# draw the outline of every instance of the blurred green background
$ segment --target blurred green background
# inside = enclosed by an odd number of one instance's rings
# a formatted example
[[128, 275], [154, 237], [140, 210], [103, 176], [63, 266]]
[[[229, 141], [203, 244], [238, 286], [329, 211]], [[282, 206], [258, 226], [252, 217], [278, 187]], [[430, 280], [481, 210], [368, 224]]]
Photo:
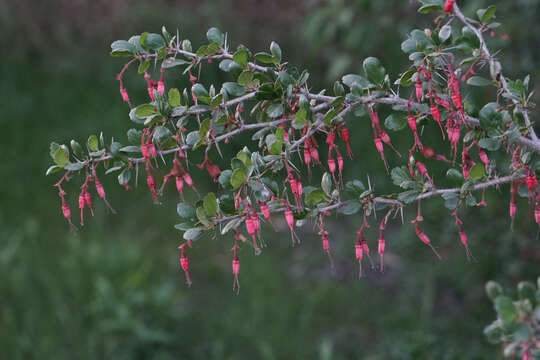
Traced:
[[[535, 280], [540, 272], [540, 244], [535, 227], [527, 210], [527, 200], [522, 198], [515, 231], [511, 233], [507, 214], [508, 188], [488, 192], [488, 208], [463, 210], [462, 214], [476, 261], [468, 264], [449, 213], [438, 198], [424, 203], [425, 229], [445, 259], [439, 262], [415, 237], [411, 226], [393, 219], [387, 232], [388, 269], [384, 276], [368, 270], [368, 276], [359, 282], [354, 254], [355, 231], [360, 218], [334, 218], [329, 225], [337, 269], [333, 275], [311, 225], [301, 229], [302, 245], [291, 249], [287, 230], [280, 218], [273, 221], [283, 230], [275, 235], [268, 226], [263, 236], [271, 245], [258, 257], [246, 247], [242, 252], [241, 290], [238, 297], [231, 291], [230, 238], [200, 240], [190, 253], [193, 287], [187, 288], [177, 262], [180, 234], [172, 227], [178, 220], [173, 193], [159, 206], [154, 206], [147, 191], [126, 192], [112, 177], [101, 176], [118, 216], [110, 216], [101, 202], [96, 201], [96, 215], [76, 234], [70, 234], [60, 211], [60, 201], [52, 185], [58, 176], [43, 176], [50, 162], [48, 150], [49, 141], [68, 142], [73, 138], [83, 141], [89, 134], [101, 132], [125, 141], [125, 131], [131, 127], [127, 106], [121, 101], [115, 76], [122, 66], [121, 60], [108, 57], [109, 43], [145, 31], [158, 32], [163, 24], [198, 45], [211, 25], [227, 31], [233, 44], [243, 43], [257, 51], [265, 50], [272, 39], [278, 41], [288, 62], [311, 71], [311, 84], [318, 90], [347, 72], [359, 72], [364, 57], [379, 56], [393, 78], [409, 65], [399, 46], [410, 30], [428, 25], [432, 18], [416, 14], [417, 4], [407, 1], [228, 0], [224, 1], [60, 0], [10, 0], [0, 2], [0, 29], [4, 39], [0, 69], [2, 144], [0, 233], [0, 349], [5, 359], [462, 359], [495, 359], [501, 352], [486, 342], [481, 331], [496, 316], [484, 292], [484, 283], [491, 278], [511, 287], [520, 280]], [[495, 38], [489, 43], [502, 50], [502, 63], [510, 77], [531, 73], [539, 91], [540, 0], [495, 1], [503, 31], [511, 36], [510, 44]], [[378, 192], [395, 191], [370, 140], [369, 124], [354, 118], [350, 124], [356, 158], [346, 166], [345, 179], [365, 178], [369, 174]], [[143, 99], [145, 90], [142, 81], [130, 71], [128, 80], [133, 98]], [[78, 216], [75, 201], [79, 178], [68, 186], [74, 219]], [[206, 176], [194, 169], [201, 190], [215, 188]], [[465, 12], [491, 3], [481, 0], [468, 1]], [[225, 74], [215, 71], [207, 81], [223, 81]], [[375, 250], [374, 225], [368, 234], [369, 245]], [[403, 150], [409, 139], [395, 139]], [[185, 86], [185, 79], [178, 79], [174, 86]]]

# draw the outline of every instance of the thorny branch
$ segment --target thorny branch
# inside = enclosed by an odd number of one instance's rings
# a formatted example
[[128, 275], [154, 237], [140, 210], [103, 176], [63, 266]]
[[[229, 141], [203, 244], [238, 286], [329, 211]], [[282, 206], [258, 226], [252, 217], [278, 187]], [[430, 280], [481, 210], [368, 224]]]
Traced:
[[[479, 41], [483, 52], [489, 64], [491, 69], [498, 69], [495, 59], [491, 54], [482, 33], [482, 28], [477, 28], [471, 24], [471, 22], [464, 16], [456, 2], [453, 7], [453, 11], [457, 18], [467, 26], [475, 34]], [[529, 117], [528, 110], [517, 100], [511, 97], [510, 98], [513, 103], [522, 111], [526, 126], [528, 127], [531, 138], [536, 144], [539, 140]], [[497, 73], [492, 74], [494, 81], [499, 82], [504, 93], [510, 95], [511, 93], [508, 87], [507, 81], [500, 69]]]

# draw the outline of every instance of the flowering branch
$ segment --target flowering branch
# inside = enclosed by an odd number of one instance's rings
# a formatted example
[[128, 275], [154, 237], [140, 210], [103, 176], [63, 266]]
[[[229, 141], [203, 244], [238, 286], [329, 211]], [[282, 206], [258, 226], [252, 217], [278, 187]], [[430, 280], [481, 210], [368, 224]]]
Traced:
[[[536, 173], [540, 165], [540, 141], [532, 128], [527, 109], [528, 80], [511, 81], [503, 76], [499, 64], [491, 55], [482, 35], [495, 11], [479, 11], [481, 27], [472, 26], [472, 20], [465, 18], [453, 1], [447, 0], [444, 6], [430, 5], [429, 10], [442, 12], [433, 30], [414, 30], [401, 46], [413, 63], [393, 84], [379, 59], [369, 57], [362, 62], [364, 74], [347, 74], [334, 84], [332, 97], [324, 90], [316, 94], [308, 89], [309, 72], [289, 69], [278, 44], [273, 41], [269, 52], [253, 53], [241, 44], [231, 53], [224, 33], [214, 27], [207, 32], [208, 43], [193, 51], [190, 40], [173, 37], [164, 28], [161, 35], [146, 33], [112, 43], [112, 55], [131, 57], [117, 76], [122, 98], [130, 107], [129, 118], [138, 127], [127, 131], [128, 146], [112, 139], [109, 146], [102, 136], [89, 136], [85, 149], [74, 139], [69, 146], [52, 143], [50, 153], [54, 163], [46, 173], [65, 172], [56, 185], [61, 201], [63, 214], [72, 226], [65, 185], [73, 172], [84, 172], [85, 176], [78, 202], [83, 225], [85, 208], [94, 211], [88, 185], [93, 181], [98, 195], [112, 210], [98, 176], [98, 167], [104, 167], [106, 174], [117, 172], [120, 185], [131, 189], [133, 167], [137, 178], [140, 165], [144, 165], [147, 185], [155, 203], [159, 203], [170, 180], [183, 200], [186, 184], [202, 199], [194, 204], [182, 201], [176, 207], [182, 222], [176, 225], [186, 242], [181, 245], [181, 265], [189, 284], [189, 264], [186, 251], [204, 233], [213, 233], [218, 225], [223, 233], [234, 232], [233, 274], [238, 287], [239, 266], [238, 247], [251, 237], [256, 254], [262, 247], [260, 219], [272, 222], [271, 213], [284, 213], [293, 244], [299, 240], [295, 230], [295, 220], [312, 219], [319, 230], [323, 248], [332, 263], [329, 234], [324, 220], [333, 210], [348, 215], [362, 213], [362, 224], [358, 232], [355, 249], [361, 272], [362, 256], [370, 252], [363, 231], [369, 224], [369, 215], [385, 207], [389, 208], [379, 224], [378, 250], [381, 270], [386, 246], [384, 232], [391, 213], [418, 201], [418, 212], [412, 222], [419, 239], [438, 255], [429, 238], [419, 225], [423, 219], [419, 201], [442, 195], [446, 207], [451, 208], [459, 236], [469, 258], [470, 252], [462, 221], [458, 216], [460, 206], [486, 205], [484, 195], [487, 188], [510, 184], [510, 218], [516, 215], [516, 195], [521, 184], [526, 184], [531, 206], [535, 206], [535, 219], [540, 225], [540, 195]], [[378, 194], [358, 180], [343, 181], [343, 172], [346, 162], [342, 153], [344, 144], [348, 158], [353, 159], [352, 140], [345, 119], [354, 118], [369, 119], [375, 147], [393, 183], [402, 189], [398, 196]], [[487, 103], [478, 113], [462, 99], [466, 85], [482, 86], [496, 83], [502, 96], [511, 100], [509, 104]], [[197, 166], [217, 182], [220, 193], [199, 194], [190, 173], [188, 154], [204, 148], [204, 160]], [[133, 107], [123, 80], [124, 73], [138, 61], [138, 73], [144, 74], [149, 101]], [[215, 62], [235, 80], [205, 87], [198, 79], [205, 63]], [[253, 130], [251, 142], [237, 153], [224, 157], [220, 146], [235, 136]], [[166, 71], [180, 65], [192, 84], [190, 89], [167, 88]], [[447, 176], [461, 185], [454, 188], [437, 188], [430, 167], [436, 161], [447, 166]], [[454, 36], [450, 21], [442, 23], [453, 14], [478, 37], [479, 44], [467, 36]], [[413, 143], [408, 151], [396, 148], [386, 130], [406, 132]], [[433, 148], [422, 145], [423, 129], [441, 130], [441, 141]], [[486, 60], [490, 64], [493, 82], [475, 76], [475, 67]], [[388, 148], [398, 154], [402, 162], [391, 169], [384, 153]], [[168, 169], [158, 189], [156, 179], [159, 156]], [[153, 80], [148, 70], [152, 61], [161, 64], [158, 81]], [[491, 160], [488, 153], [507, 158], [511, 165], [507, 168]], [[391, 108], [392, 112], [382, 123], [377, 112], [380, 107]], [[323, 178], [314, 182], [311, 175], [313, 166], [323, 169]], [[458, 44], [470, 51], [469, 58], [459, 61]], [[523, 115], [524, 123], [508, 110], [515, 106]], [[476, 201], [473, 192], [482, 190], [482, 201]], [[213, 146], [221, 158], [214, 161]], [[403, 94], [408, 86], [412, 88], [408, 96]]]
[[483, 36], [482, 31], [487, 28], [483, 25], [479, 28], [474, 27], [471, 23], [463, 14], [457, 4], [454, 4], [453, 11], [457, 18], [465, 24], [468, 28], [472, 30], [480, 42], [482, 51], [490, 66], [490, 68], [496, 70], [491, 72], [491, 75], [494, 81], [499, 82], [502, 90], [515, 105], [519, 107], [522, 112], [527, 127], [528, 127], [531, 138], [535, 143], [539, 141], [528, 115], [528, 111], [524, 105], [517, 99], [513, 96], [511, 91], [509, 90], [507, 81], [502, 72], [501, 66], [491, 54], [489, 49]]

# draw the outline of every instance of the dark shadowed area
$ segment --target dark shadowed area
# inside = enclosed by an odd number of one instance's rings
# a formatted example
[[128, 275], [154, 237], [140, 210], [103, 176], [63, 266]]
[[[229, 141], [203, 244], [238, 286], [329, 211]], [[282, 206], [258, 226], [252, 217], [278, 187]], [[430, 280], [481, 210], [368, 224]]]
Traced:
[[[367, 269], [365, 278], [358, 280], [354, 246], [361, 215], [331, 217], [328, 224], [336, 269], [332, 272], [315, 230], [310, 224], [298, 231], [303, 244], [291, 248], [287, 224], [277, 215], [274, 220], [278, 233], [265, 223], [263, 235], [269, 245], [258, 257], [247, 247], [242, 249], [241, 291], [238, 296], [230, 290], [233, 280], [230, 268], [232, 236], [199, 239], [190, 254], [193, 287], [187, 288], [178, 262], [181, 233], [176, 229], [178, 196], [171, 190], [157, 207], [146, 190], [125, 191], [112, 176], [101, 176], [117, 215], [109, 214], [103, 203], [95, 199], [95, 215], [75, 234], [69, 232], [54, 185], [59, 174], [46, 177], [50, 142], [68, 143], [73, 138], [84, 144], [91, 133], [126, 140], [125, 131], [133, 126], [115, 80], [123, 59], [109, 57], [110, 42], [144, 32], [159, 32], [162, 26], [199, 46], [205, 39], [206, 30], [214, 25], [225, 31], [234, 47], [242, 43], [256, 51], [266, 51], [271, 41], [278, 41], [289, 64], [310, 71], [310, 84], [316, 92], [348, 73], [360, 71], [364, 57], [378, 56], [393, 79], [410, 65], [399, 45], [413, 28], [423, 29], [433, 17], [417, 13], [418, 4], [408, 1], [227, 0], [223, 1], [61, 0], [9, 0], [0, 2], [0, 31], [4, 38], [0, 65], [1, 123], [3, 127], [0, 206], [0, 348], [5, 359], [371, 359], [498, 359], [501, 350], [485, 341], [483, 330], [496, 316], [483, 288], [486, 281], [493, 279], [512, 289], [519, 280], [535, 280], [540, 273], [540, 240], [525, 199], [521, 197], [515, 229], [511, 232], [508, 214], [508, 186], [486, 193], [487, 208], [467, 208], [462, 215], [476, 261], [468, 263], [451, 218], [440, 197], [424, 202], [424, 228], [443, 257], [441, 262], [416, 237], [410, 223], [415, 209], [406, 210], [404, 226], [399, 218], [391, 220], [387, 233], [387, 271], [383, 274]], [[540, 0], [491, 1], [496, 4], [500, 31], [511, 36], [508, 42], [497, 36], [490, 40], [509, 76], [530, 76], [540, 94]], [[389, 193], [395, 190], [374, 147], [368, 118], [348, 118], [355, 158], [345, 163], [345, 180], [370, 178], [375, 189]], [[126, 77], [133, 98], [143, 99], [146, 91], [143, 80], [133, 69]], [[216, 186], [206, 173], [192, 167], [199, 191], [215, 191]], [[215, 162], [226, 163], [246, 143], [239, 139], [223, 148], [226, 157]], [[75, 218], [79, 178], [67, 187]], [[493, 101], [494, 91], [476, 92], [472, 105]], [[204, 82], [224, 81], [226, 74], [209, 67]], [[190, 82], [177, 70], [169, 81], [182, 90]], [[491, 4], [483, 0], [471, 0], [462, 6], [464, 12]], [[376, 222], [366, 234], [372, 249], [376, 249]], [[395, 137], [395, 144], [405, 152], [410, 139]]]

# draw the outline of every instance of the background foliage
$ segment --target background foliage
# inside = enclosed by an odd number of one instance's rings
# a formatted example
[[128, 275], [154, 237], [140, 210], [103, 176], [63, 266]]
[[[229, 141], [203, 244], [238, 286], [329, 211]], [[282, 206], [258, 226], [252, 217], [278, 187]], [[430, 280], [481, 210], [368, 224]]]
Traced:
[[[408, 60], [398, 47], [408, 31], [430, 18], [416, 15], [416, 5], [402, 1], [269, 1], [177, 2], [167, 1], [49, 1], [38, 4], [27, 0], [0, 3], [0, 29], [9, 41], [0, 64], [4, 162], [0, 170], [2, 183], [0, 217], [0, 346], [10, 359], [116, 358], [120, 359], [223, 358], [420, 359], [494, 359], [500, 351], [485, 340], [481, 331], [494, 317], [494, 310], [484, 292], [483, 284], [491, 278], [512, 289], [519, 279], [534, 281], [539, 274], [540, 250], [535, 226], [525, 211], [527, 199], [521, 199], [519, 220], [514, 233], [509, 229], [507, 188], [487, 193], [488, 208], [468, 210], [465, 219], [476, 262], [467, 263], [450, 218], [440, 199], [426, 202], [424, 227], [445, 258], [441, 263], [415, 238], [411, 227], [392, 222], [387, 234], [389, 249], [387, 274], [370, 273], [363, 281], [357, 281], [353, 237], [358, 221], [337, 219], [329, 226], [335, 246], [336, 274], [331, 273], [316, 233], [302, 232], [303, 244], [291, 250], [286, 224], [276, 221], [281, 233], [264, 235], [271, 246], [257, 258], [247, 249], [243, 253], [242, 289], [238, 297], [231, 292], [229, 241], [200, 241], [191, 253], [193, 288], [186, 288], [178, 264], [175, 198], [154, 207], [146, 191], [128, 193], [104, 177], [109, 196], [120, 216], [108, 216], [102, 203], [97, 204], [97, 215], [76, 235], [70, 235], [60, 214], [59, 203], [50, 178], [42, 176], [49, 161], [46, 149], [50, 140], [102, 130], [108, 135], [120, 134], [127, 117], [127, 106], [121, 101], [115, 78], [121, 63], [107, 56], [110, 41], [142, 30], [178, 27], [188, 38], [202, 39], [208, 27], [215, 25], [229, 32], [234, 39], [256, 50], [264, 50], [272, 39], [278, 41], [290, 62], [309, 69], [317, 87], [327, 86], [342, 73], [360, 70], [360, 60], [373, 54], [381, 59], [394, 78]], [[532, 74], [538, 92], [538, 80], [540, 0], [521, 0], [497, 3], [502, 29], [513, 41], [491, 40], [503, 50], [502, 62], [509, 76]], [[368, 123], [360, 121], [350, 128], [355, 153], [358, 166], [347, 165], [345, 178], [365, 178], [369, 173], [376, 188], [384, 191], [392, 184], [382, 175], [383, 167], [372, 144]], [[486, 1], [469, 1], [463, 10], [486, 5]], [[370, 233], [367, 240], [375, 244], [375, 233]], [[205, 175], [202, 186], [212, 186]]]

